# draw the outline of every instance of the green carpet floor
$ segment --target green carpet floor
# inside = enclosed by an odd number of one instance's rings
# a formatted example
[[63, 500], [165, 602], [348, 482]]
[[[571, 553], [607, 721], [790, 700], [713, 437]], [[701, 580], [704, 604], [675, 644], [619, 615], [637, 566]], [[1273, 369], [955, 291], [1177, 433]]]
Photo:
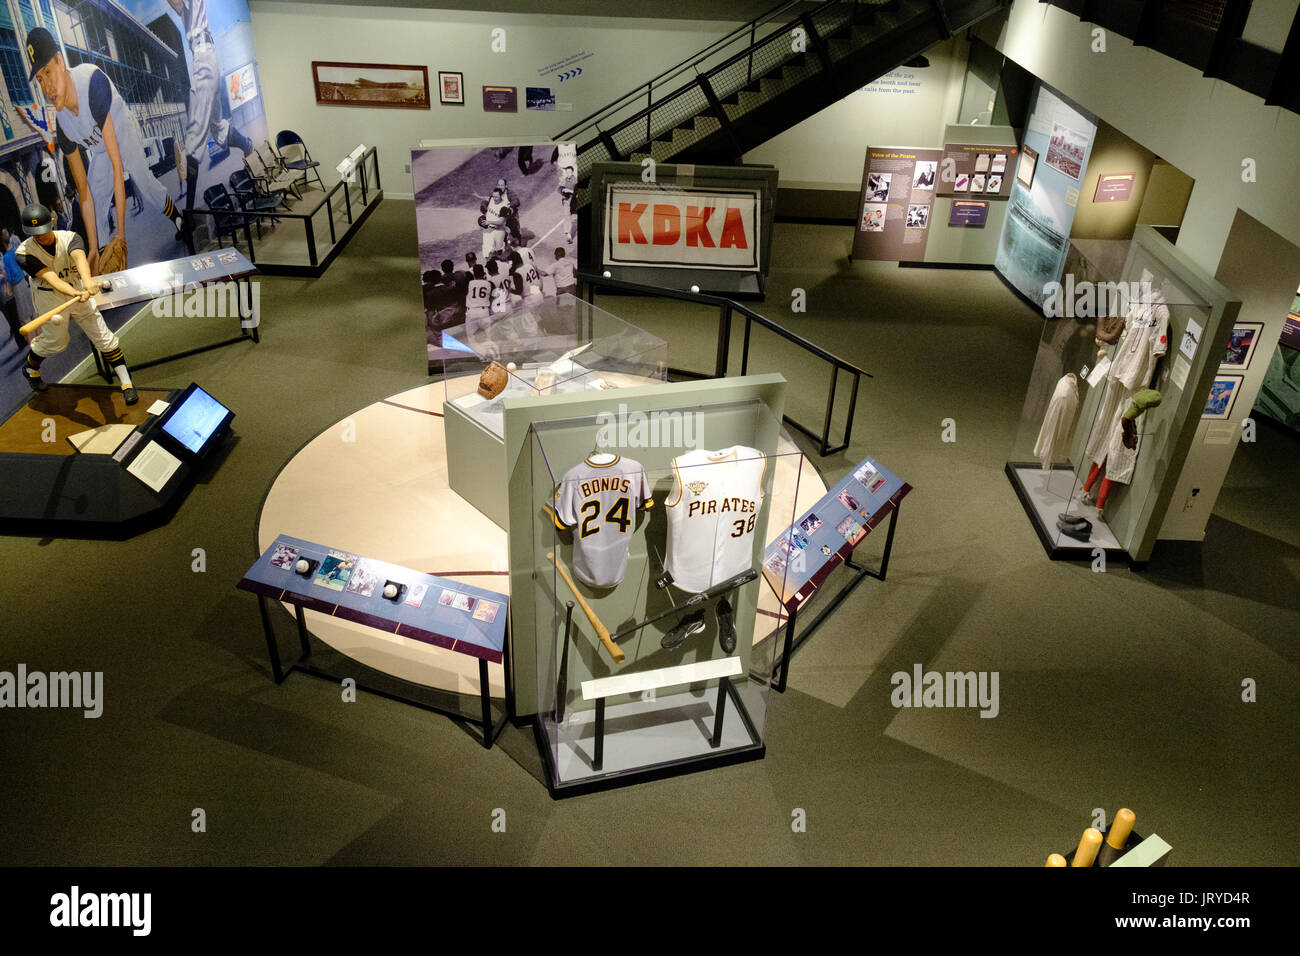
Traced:
[[[0, 670], [104, 670], [106, 709], [98, 721], [68, 711], [0, 710], [1, 864], [749, 864], [1030, 864], [1071, 848], [1097, 808], [1133, 807], [1141, 834], [1157, 832], [1174, 846], [1173, 864], [1296, 864], [1300, 859], [1297, 637], [1300, 633], [1300, 515], [1293, 488], [1300, 439], [1269, 426], [1238, 452], [1203, 545], [1160, 546], [1146, 572], [1047, 561], [1001, 468], [1015, 442], [1042, 321], [990, 272], [847, 264], [847, 227], [778, 225], [766, 314], [867, 369], [849, 451], [817, 462], [829, 484], [869, 453], [916, 486], [902, 510], [888, 583], [866, 581], [794, 659], [788, 693], [769, 700], [766, 759], [554, 803], [545, 791], [531, 729], [508, 728], [490, 753], [452, 720], [372, 696], [344, 704], [336, 687], [304, 676], [272, 685], [255, 600], [233, 586], [255, 557], [254, 518], [274, 474], [305, 441], [362, 406], [426, 381], [412, 203], [386, 200], [321, 280], [262, 280], [263, 339], [145, 370], [139, 384], [181, 386], [194, 379], [235, 408], [237, 441], [168, 525], [124, 541], [0, 537], [4, 618]], [[890, 704], [891, 673], [924, 669], [999, 671], [1000, 715], [986, 720], [972, 710], [897, 710]], [[671, 365], [704, 368], [713, 352], [711, 311], [607, 296], [601, 306], [668, 339]], [[756, 331], [753, 370], [787, 374], [795, 417], [820, 423], [828, 377], [824, 366]], [[125, 335], [128, 358], [138, 361], [229, 330], [199, 319], [150, 320]], [[940, 441], [942, 419], [956, 419], [958, 441]], [[1258, 703], [1241, 702], [1243, 679], [1258, 683]], [[807, 291], [807, 312], [789, 311], [794, 288]], [[207, 832], [191, 832], [193, 809], [206, 811]], [[795, 808], [807, 812], [807, 832], [791, 832]], [[492, 832], [495, 809], [506, 811], [506, 833]], [[862, 557], [878, 554], [884, 535], [873, 535]]]

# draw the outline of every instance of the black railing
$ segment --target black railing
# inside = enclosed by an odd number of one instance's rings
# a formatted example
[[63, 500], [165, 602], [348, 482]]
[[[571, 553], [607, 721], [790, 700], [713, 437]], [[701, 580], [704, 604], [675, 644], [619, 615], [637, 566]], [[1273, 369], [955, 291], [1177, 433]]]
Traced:
[[[850, 443], [861, 377], [873, 378], [870, 373], [817, 345], [748, 307], [726, 297], [630, 282], [584, 271], [578, 273], [585, 301], [594, 306], [595, 290], [599, 288], [621, 293], [671, 299], [718, 308], [717, 341], [713, 373], [671, 367], [668, 373], [687, 378], [721, 378], [728, 374], [731, 362], [730, 350], [734, 315], [738, 313], [744, 322], [739, 375], [748, 374], [752, 332], [754, 326], [764, 329], [831, 365], [831, 374], [822, 429], [817, 432], [788, 415], [783, 418], [792, 427], [818, 442], [820, 456], [825, 457], [845, 450]], [[838, 377], [841, 372], [848, 373], [852, 382], [842, 440], [833, 446], [830, 439], [838, 387]]]
[[[260, 237], [261, 225], [281, 220], [303, 220], [310, 265], [317, 268], [320, 261], [314, 218], [324, 205], [326, 209], [331, 247], [338, 242], [334, 199], [342, 190], [343, 198], [345, 225], [351, 227], [357, 215], [368, 207], [370, 191], [380, 192], [381, 186], [376, 147], [369, 147], [356, 165], [355, 183], [341, 180], [325, 192], [309, 210], [280, 209], [259, 211], [195, 208], [184, 213], [191, 237], [195, 226], [201, 217], [210, 217], [214, 228], [211, 235], [219, 235], [215, 227], [219, 220], [240, 220], [240, 228], [249, 247], [249, 260], [256, 265], [257, 259], [251, 226], [257, 226]], [[360, 190], [360, 208], [358, 214], [353, 211], [353, 189]], [[190, 254], [198, 253], [191, 240]], [[229, 230], [219, 230], [223, 234]]]

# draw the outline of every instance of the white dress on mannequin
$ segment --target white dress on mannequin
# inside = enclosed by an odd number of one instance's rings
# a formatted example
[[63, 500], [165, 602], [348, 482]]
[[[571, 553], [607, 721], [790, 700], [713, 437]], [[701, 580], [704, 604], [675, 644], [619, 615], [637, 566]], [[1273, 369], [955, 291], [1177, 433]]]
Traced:
[[1068, 445], [1079, 403], [1077, 375], [1068, 372], [1058, 381], [1051, 398], [1033, 451], [1035, 457], [1039, 459], [1043, 470], [1049, 470], [1057, 459], [1062, 457]]

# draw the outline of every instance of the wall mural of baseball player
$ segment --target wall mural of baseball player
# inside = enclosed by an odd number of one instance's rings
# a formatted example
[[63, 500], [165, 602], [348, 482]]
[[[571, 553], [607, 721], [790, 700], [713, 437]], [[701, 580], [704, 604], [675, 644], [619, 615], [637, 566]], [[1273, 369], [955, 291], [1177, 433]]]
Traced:
[[576, 290], [577, 236], [572, 206], [576, 179], [576, 152], [572, 144], [490, 147], [444, 147], [412, 150], [412, 171], [417, 207], [417, 228], [425, 311], [426, 345], [430, 372], [441, 371], [443, 357], [450, 354], [441, 347], [443, 331], [463, 324], [488, 322], [493, 317]]
[[[258, 83], [247, 0], [55, 0], [27, 5], [15, 0], [0, 0], [0, 47], [12, 47], [17, 67], [0, 75], [0, 229], [9, 230], [15, 246], [22, 234], [19, 210], [36, 201], [50, 209], [56, 229], [80, 234], [92, 275], [186, 256], [181, 210], [203, 206], [202, 192], [243, 168], [246, 152], [269, 137]], [[26, 350], [10, 335], [0, 336], [0, 414], [28, 398], [28, 388], [14, 371], [24, 366]], [[43, 368], [43, 379], [57, 382], [89, 354], [89, 343], [75, 335], [64, 352], [50, 355]], [[35, 315], [33, 279], [9, 280], [0, 292], [7, 309], [24, 321]], [[109, 328], [117, 328], [130, 316], [109, 311], [102, 318]], [[196, 239], [203, 246], [208, 232], [200, 215]], [[238, 78], [238, 96], [229, 96], [229, 85]]]

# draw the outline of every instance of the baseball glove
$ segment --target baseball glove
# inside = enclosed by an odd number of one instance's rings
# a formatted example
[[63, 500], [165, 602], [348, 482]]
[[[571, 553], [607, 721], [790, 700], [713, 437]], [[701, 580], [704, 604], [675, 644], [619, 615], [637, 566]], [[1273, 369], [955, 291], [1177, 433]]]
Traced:
[[478, 224], [480, 228], [488, 228], [488, 223], [486, 215], [480, 215], [478, 218]]
[[101, 275], [122, 271], [128, 267], [128, 251], [126, 241], [119, 235], [110, 240], [108, 244], [99, 250], [97, 266], [97, 273]]
[[187, 158], [179, 138], [173, 141], [174, 158], [180, 183], [185, 184], [187, 177]]
[[477, 392], [486, 399], [493, 399], [503, 392], [508, 384], [509, 374], [502, 365], [494, 361], [481, 374]]

